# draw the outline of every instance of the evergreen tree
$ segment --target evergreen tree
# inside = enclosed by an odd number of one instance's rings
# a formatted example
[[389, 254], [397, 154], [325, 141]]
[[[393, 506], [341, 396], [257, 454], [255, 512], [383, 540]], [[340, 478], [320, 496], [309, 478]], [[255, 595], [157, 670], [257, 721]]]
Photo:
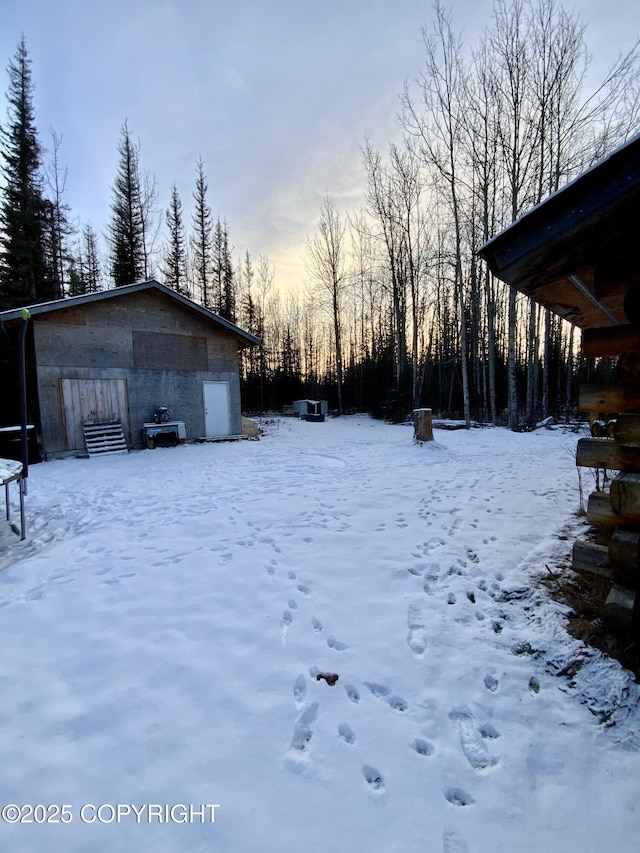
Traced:
[[86, 223], [83, 228], [82, 235], [83, 281], [86, 293], [94, 293], [103, 289], [102, 272], [102, 268], [98, 246], [98, 240], [97, 235], [90, 223]]
[[212, 253], [213, 257], [212, 273], [215, 295], [215, 311], [226, 319], [235, 322], [235, 285], [231, 253], [229, 246], [227, 222], [221, 223], [219, 218], [214, 228]]
[[112, 218], [108, 228], [108, 240], [110, 247], [110, 255], [111, 273], [116, 286], [134, 283], [144, 277], [144, 226], [141, 214], [141, 194], [139, 164], [139, 145], [133, 143], [126, 120], [122, 127], [118, 150], [120, 157], [117, 174], [112, 189]]
[[171, 191], [170, 203], [166, 213], [166, 222], [169, 233], [169, 238], [163, 266], [164, 283], [180, 294], [189, 297], [189, 291], [187, 275], [187, 256], [186, 241], [182, 213], [182, 203], [174, 182]]
[[8, 114], [7, 124], [0, 128], [0, 137], [3, 183], [0, 200], [0, 308], [7, 308], [55, 298], [57, 294], [46, 261], [46, 239], [45, 235], [47, 212], [43, 194], [41, 168], [41, 150], [36, 131], [30, 61], [23, 36], [18, 45], [15, 56], [9, 63]]
[[205, 308], [215, 311], [211, 282], [211, 210], [206, 201], [208, 187], [205, 176], [203, 160], [199, 159], [196, 168], [197, 175], [196, 182], [196, 189], [194, 193], [195, 207], [193, 215], [193, 232], [191, 238], [191, 245], [193, 260], [194, 286], [199, 296], [200, 302]]

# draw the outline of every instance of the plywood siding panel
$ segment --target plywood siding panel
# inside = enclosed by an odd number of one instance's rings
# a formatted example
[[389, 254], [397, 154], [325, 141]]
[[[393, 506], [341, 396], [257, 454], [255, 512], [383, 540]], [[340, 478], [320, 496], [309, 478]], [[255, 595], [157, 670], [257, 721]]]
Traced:
[[133, 342], [134, 366], [138, 369], [147, 369], [181, 371], [207, 371], [207, 341], [205, 337], [149, 332], [133, 331]]

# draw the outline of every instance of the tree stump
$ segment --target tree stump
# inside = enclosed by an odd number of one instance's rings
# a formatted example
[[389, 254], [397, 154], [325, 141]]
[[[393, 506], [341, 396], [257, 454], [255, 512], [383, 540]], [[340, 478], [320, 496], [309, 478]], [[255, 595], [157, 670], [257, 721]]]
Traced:
[[414, 441], [420, 442], [433, 441], [432, 420], [432, 410], [429, 408], [413, 409]]

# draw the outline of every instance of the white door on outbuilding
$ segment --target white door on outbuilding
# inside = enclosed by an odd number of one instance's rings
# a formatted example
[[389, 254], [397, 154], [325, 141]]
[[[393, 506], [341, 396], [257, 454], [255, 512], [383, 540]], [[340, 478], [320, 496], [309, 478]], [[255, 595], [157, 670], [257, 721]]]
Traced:
[[203, 385], [205, 424], [205, 437], [230, 436], [230, 402], [229, 383], [224, 381], [205, 381]]

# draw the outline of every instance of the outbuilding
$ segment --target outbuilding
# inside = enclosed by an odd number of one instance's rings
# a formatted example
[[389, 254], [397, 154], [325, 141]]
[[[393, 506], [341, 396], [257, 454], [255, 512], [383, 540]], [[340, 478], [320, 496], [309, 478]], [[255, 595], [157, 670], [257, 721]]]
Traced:
[[[242, 434], [238, 351], [261, 343], [258, 339], [233, 324], [156, 281], [152, 280], [27, 307], [30, 315], [26, 340], [27, 392], [27, 418], [35, 427], [44, 459], [87, 452], [83, 427], [86, 422], [120, 421], [127, 448], [143, 447], [143, 425], [152, 422], [157, 409], [165, 410], [173, 420], [183, 423], [187, 440], [222, 438]], [[23, 308], [0, 312], [0, 394], [2, 398], [0, 417], [6, 426], [19, 423], [17, 384], [17, 343]]]
[[302, 420], [310, 420], [323, 421], [328, 412], [328, 401], [324, 400], [312, 400], [306, 399], [293, 402], [293, 413]]

